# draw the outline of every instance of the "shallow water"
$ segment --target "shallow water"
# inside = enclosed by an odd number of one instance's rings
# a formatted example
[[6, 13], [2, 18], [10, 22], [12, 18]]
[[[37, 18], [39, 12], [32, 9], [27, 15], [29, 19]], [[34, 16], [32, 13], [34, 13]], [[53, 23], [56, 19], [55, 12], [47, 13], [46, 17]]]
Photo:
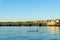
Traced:
[[20, 26], [14, 26], [16, 27], [12, 26], [11, 27], [9, 26], [0, 26], [0, 40], [60, 40], [60, 27], [58, 26], [40, 26], [42, 27], [33, 26], [29, 27], [25, 26], [18, 27]]

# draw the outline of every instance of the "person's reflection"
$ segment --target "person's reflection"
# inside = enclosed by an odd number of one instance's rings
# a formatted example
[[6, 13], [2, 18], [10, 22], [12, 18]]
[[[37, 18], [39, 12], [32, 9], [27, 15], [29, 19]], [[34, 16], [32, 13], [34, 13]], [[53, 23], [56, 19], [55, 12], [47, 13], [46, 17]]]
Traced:
[[59, 31], [60, 27], [58, 26], [49, 26], [48, 29], [51, 34], [59, 34]]

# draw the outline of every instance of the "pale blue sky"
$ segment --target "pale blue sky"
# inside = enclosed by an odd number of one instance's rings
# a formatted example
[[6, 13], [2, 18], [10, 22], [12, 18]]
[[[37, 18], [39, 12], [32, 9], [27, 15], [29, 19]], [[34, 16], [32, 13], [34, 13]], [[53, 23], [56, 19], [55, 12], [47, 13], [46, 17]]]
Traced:
[[30, 20], [38, 20], [47, 19], [51, 19], [60, 18], [60, 0], [0, 0], [0, 21], [17, 21]]

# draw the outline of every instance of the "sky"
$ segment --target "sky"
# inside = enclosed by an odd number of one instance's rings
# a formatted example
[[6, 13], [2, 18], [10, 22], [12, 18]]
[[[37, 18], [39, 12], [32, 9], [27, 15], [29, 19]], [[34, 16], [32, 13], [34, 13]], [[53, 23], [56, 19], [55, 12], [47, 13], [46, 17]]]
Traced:
[[52, 19], [59, 19], [60, 17], [59, 13], [60, 15], [60, 0], [0, 0], [0, 21], [20, 21], [33, 20], [39, 20]]

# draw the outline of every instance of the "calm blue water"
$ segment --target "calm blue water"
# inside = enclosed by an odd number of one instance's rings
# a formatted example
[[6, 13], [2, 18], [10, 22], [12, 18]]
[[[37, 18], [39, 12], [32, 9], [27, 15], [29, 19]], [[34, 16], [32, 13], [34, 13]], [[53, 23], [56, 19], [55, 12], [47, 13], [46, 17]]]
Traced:
[[54, 26], [55, 27], [51, 26], [44, 26], [40, 27], [34, 26], [29, 27], [25, 26], [26, 27], [22, 26], [23, 27], [15, 26], [16, 27], [12, 26], [11, 27], [9, 26], [0, 26], [0, 40], [60, 40], [60, 27], [56, 26], [58, 27]]

